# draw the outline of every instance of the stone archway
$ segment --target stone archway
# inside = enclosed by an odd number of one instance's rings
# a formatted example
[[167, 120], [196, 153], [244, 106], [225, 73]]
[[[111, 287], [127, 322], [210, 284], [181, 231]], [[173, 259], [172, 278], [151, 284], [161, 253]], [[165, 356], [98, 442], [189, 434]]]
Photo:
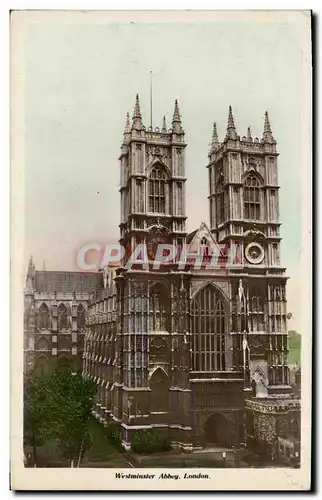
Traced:
[[233, 431], [231, 423], [223, 414], [215, 413], [209, 416], [204, 425], [204, 431], [203, 436], [205, 445], [212, 445], [224, 447], [231, 447], [233, 443]]

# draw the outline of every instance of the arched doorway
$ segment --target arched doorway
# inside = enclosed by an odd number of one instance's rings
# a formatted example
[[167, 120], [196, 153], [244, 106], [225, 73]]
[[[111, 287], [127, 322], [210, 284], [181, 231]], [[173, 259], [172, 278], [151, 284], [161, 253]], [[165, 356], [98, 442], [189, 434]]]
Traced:
[[232, 427], [230, 421], [226, 417], [219, 413], [215, 413], [210, 416], [206, 421], [204, 427], [204, 444], [210, 445], [214, 445], [224, 447], [231, 447], [233, 440], [233, 436]]

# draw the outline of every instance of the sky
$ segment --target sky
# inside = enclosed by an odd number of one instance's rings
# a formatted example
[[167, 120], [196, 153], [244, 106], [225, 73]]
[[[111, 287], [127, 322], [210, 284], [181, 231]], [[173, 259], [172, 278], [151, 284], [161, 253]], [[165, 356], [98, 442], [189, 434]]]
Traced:
[[303, 93], [301, 74], [303, 66], [303, 49], [296, 24], [284, 22], [194, 22], [144, 23], [134, 22], [108, 23], [102, 19], [102, 23], [34, 23], [26, 30], [24, 67], [25, 96], [25, 260], [32, 254], [37, 268], [42, 269], [44, 259], [46, 269], [77, 270], [75, 256], [78, 248], [86, 242], [117, 241], [120, 210], [119, 205], [119, 155], [127, 110], [132, 114], [136, 92], [140, 97], [143, 121], [148, 127], [150, 114], [149, 95], [149, 72], [153, 71], [153, 108], [154, 126], [161, 126], [164, 114], [170, 128], [175, 98], [178, 100], [187, 142], [186, 156], [188, 232], [200, 226], [201, 221], [208, 223], [207, 155], [214, 120], [217, 124], [219, 139], [223, 139], [227, 127], [228, 107], [232, 106], [237, 131], [240, 136], [246, 135], [247, 126], [251, 125], [253, 137], [262, 137], [264, 112], [268, 111], [273, 132], [279, 152], [280, 216], [282, 224], [281, 262], [287, 269], [289, 310], [293, 315], [289, 327], [296, 328], [300, 298], [298, 276], [301, 248], [301, 211], [302, 139], [300, 97]]

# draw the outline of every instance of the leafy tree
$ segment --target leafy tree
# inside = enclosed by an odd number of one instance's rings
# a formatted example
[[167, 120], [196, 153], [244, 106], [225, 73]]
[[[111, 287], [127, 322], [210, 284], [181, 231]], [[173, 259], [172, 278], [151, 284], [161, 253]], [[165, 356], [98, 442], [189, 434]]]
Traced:
[[50, 432], [49, 421], [48, 416], [47, 397], [48, 380], [46, 376], [40, 377], [33, 371], [32, 371], [25, 375], [24, 382], [24, 444], [27, 446], [31, 446], [33, 450], [33, 460], [35, 465], [37, 462], [37, 447], [42, 445], [48, 439]]
[[92, 443], [89, 428], [92, 416], [92, 407], [97, 385], [92, 380], [84, 376], [80, 373], [74, 373], [66, 371], [53, 373], [50, 377], [49, 384], [50, 388], [49, 409], [52, 422], [52, 437], [56, 442], [64, 457], [68, 459], [72, 468], [76, 462], [78, 467], [85, 453], [90, 447]]
[[93, 399], [96, 391], [96, 385], [93, 381], [79, 373], [64, 370], [54, 372], [44, 376], [37, 375], [33, 372], [26, 375], [24, 397], [25, 402], [24, 409], [24, 437], [25, 443], [33, 447], [35, 464], [36, 462], [36, 448], [49, 440], [55, 441], [63, 456], [69, 460], [71, 466], [79, 465], [82, 458], [91, 445], [91, 438], [89, 430], [92, 414]]

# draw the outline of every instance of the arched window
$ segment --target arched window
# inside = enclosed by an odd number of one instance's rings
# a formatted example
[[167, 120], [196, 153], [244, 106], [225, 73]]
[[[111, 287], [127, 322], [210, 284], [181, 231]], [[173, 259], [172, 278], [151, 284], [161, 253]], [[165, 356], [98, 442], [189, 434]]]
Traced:
[[264, 309], [265, 293], [265, 289], [260, 289], [262, 288], [256, 285], [252, 284], [249, 287], [249, 297], [248, 308], [249, 322], [248, 326], [251, 331], [264, 331]]
[[213, 286], [209, 285], [202, 289], [192, 301], [191, 314], [192, 351], [192, 365], [194, 371], [225, 371], [225, 334], [226, 316], [222, 296], [217, 292]]
[[58, 329], [60, 330], [69, 328], [68, 327], [68, 317], [67, 310], [66, 306], [62, 303], [60, 305], [58, 309]]
[[43, 303], [40, 307], [39, 310], [39, 328], [41, 329], [45, 329], [49, 328], [49, 310], [47, 305]]
[[40, 337], [36, 342], [36, 350], [48, 350], [50, 348], [48, 340], [44, 337]]
[[71, 345], [70, 346], [70, 341], [67, 337], [66, 335], [59, 335], [58, 338], [58, 349], [61, 350], [66, 350], [70, 351]]
[[150, 301], [149, 305], [150, 321], [150, 330], [155, 331], [168, 331], [167, 300], [166, 293], [165, 289], [161, 286], [156, 285], [150, 289]]
[[208, 256], [210, 252], [209, 251], [209, 243], [206, 237], [202, 237], [200, 241], [200, 255], [204, 256]]
[[151, 172], [149, 180], [149, 211], [155, 213], [165, 213], [165, 190], [166, 178], [164, 172], [158, 167], [154, 167]]
[[37, 375], [43, 376], [47, 374], [50, 370], [50, 362], [46, 356], [40, 355], [42, 356], [37, 357], [35, 364], [35, 371]]
[[244, 194], [243, 192], [244, 200], [244, 218], [250, 220], [260, 220], [260, 185], [259, 181], [256, 176], [250, 175], [246, 177], [244, 185]]
[[85, 328], [85, 312], [84, 308], [82, 304], [79, 304], [77, 311], [77, 326], [78, 330], [84, 330]]

